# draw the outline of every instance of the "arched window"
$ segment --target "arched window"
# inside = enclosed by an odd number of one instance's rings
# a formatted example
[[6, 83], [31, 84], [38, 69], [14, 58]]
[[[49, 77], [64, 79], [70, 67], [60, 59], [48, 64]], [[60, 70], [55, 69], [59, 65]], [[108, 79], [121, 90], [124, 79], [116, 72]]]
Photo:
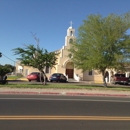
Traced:
[[73, 39], [69, 39], [69, 43], [73, 42]]
[[73, 58], [73, 55], [71, 54], [69, 54], [69, 58]]
[[70, 36], [73, 36], [73, 31], [70, 31]]

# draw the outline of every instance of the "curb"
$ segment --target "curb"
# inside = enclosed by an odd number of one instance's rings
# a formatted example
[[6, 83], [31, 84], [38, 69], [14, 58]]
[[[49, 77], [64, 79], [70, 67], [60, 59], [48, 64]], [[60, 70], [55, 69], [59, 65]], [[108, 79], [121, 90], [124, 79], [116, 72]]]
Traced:
[[71, 96], [97, 96], [112, 97], [130, 97], [130, 95], [124, 94], [106, 94], [94, 93], [96, 94], [92, 93], [80, 93], [66, 92], [28, 92], [20, 91], [22, 92], [18, 91], [4, 91], [0, 92], [0, 94], [14, 94], [18, 95], [16, 94], [27, 95], [56, 95]]
[[130, 97], [130, 95], [118, 94], [106, 94], [94, 93], [96, 94], [90, 93], [66, 93], [66, 95], [77, 96], [100, 96], [113, 97]]

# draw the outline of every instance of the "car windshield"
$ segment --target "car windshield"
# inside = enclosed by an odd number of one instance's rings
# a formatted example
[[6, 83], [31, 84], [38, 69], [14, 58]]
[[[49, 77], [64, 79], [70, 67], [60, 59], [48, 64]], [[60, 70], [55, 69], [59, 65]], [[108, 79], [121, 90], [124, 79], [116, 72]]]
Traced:
[[53, 74], [53, 76], [61, 76], [61, 74], [57, 73], [59, 74]]
[[37, 72], [33, 72], [30, 74], [40, 74]]
[[115, 76], [121, 77], [125, 77], [125, 74], [115, 74]]

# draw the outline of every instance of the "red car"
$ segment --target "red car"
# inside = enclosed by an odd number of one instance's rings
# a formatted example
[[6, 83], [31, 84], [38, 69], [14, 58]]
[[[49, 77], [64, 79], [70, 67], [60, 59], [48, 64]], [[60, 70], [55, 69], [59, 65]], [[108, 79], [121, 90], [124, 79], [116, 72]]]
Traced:
[[[40, 82], [40, 72], [34, 72], [30, 73], [27, 77], [28, 81], [31, 82], [32, 80], [35, 81]], [[44, 79], [42, 75], [41, 76], [41, 80], [44, 81]], [[46, 81], [48, 81], [47, 77], [46, 76]]]

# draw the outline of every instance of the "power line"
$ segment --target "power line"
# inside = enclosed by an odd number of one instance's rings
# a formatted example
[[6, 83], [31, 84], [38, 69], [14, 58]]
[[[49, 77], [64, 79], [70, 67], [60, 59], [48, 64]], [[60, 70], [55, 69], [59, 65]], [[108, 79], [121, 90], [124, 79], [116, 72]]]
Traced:
[[6, 57], [8, 59], [14, 62], [15, 62], [15, 61], [8, 57], [4, 54], [2, 52], [2, 55]]
[[[9, 59], [10, 60], [14, 62], [14, 67], [16, 62], [16, 61], [13, 60], [2, 53], [2, 55]], [[22, 64], [18, 63], [16, 64], [20, 65]]]

